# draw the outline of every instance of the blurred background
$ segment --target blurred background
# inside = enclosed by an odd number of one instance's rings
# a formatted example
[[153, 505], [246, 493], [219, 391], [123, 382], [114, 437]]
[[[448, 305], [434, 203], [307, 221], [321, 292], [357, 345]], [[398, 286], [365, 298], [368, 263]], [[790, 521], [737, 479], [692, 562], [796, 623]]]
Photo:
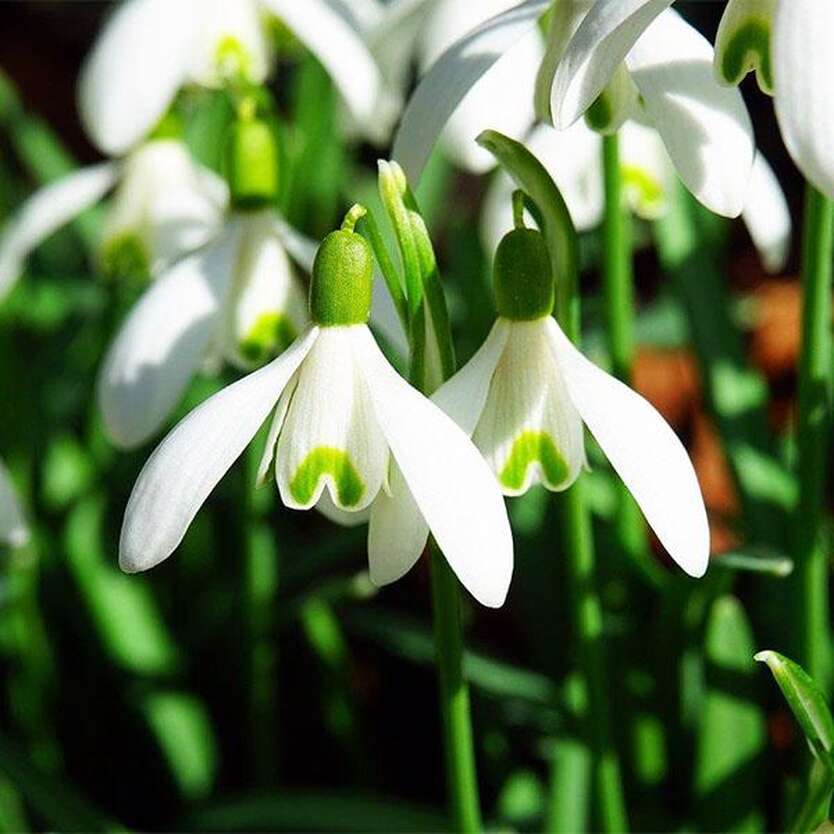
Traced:
[[[153, 444], [129, 453], [114, 450], [103, 434], [94, 399], [95, 376], [104, 350], [143, 286], [99, 279], [88, 265], [101, 213], [94, 208], [48, 241], [28, 262], [27, 274], [0, 309], [0, 452], [20, 485], [34, 537], [24, 549], [0, 552], [0, 826], [8, 830], [435, 830], [448, 828], [425, 562], [398, 584], [375, 593], [366, 581], [365, 529], [339, 529], [315, 514], [286, 511], [272, 489], [250, 489], [257, 453], [244, 458], [218, 486], [173, 559], [146, 575], [126, 577], [117, 568], [118, 533], [128, 493]], [[767, 830], [777, 827], [782, 780], [796, 768], [793, 722], [766, 673], [752, 667], [758, 648], [780, 648], [788, 514], [797, 490], [789, 471], [799, 329], [798, 236], [785, 274], [767, 276], [742, 224], [718, 219], [681, 197], [696, 237], [687, 251], [668, 245], [671, 222], [637, 226], [635, 264], [640, 309], [635, 387], [655, 404], [688, 443], [708, 505], [716, 555], [707, 579], [698, 584], [670, 571], [658, 545], [648, 568], [618, 554], [611, 525], [616, 481], [593, 448], [590, 481], [612, 683], [611, 702], [635, 830]], [[588, 805], [587, 753], [577, 735], [570, 610], [553, 499], [536, 489], [509, 503], [516, 536], [516, 572], [507, 605], [497, 613], [466, 603], [469, 661], [484, 816], [498, 829], [540, 830], [549, 782], [561, 761], [574, 777], [568, 801]], [[110, 8], [105, 2], [5, 2], [0, 5], [0, 221], [38, 186], [99, 157], [77, 121], [75, 91], [79, 67]], [[286, 216], [310, 236], [322, 237], [354, 200], [375, 204], [375, 162], [387, 149], [347, 142], [335, 128], [335, 93], [318, 63], [300, 49], [283, 60], [273, 81], [294, 178], [283, 197]], [[460, 362], [472, 355], [493, 323], [489, 259], [478, 234], [480, 207], [489, 179], [461, 173], [436, 152], [418, 194], [448, 290]], [[749, 78], [743, 86], [761, 149], [777, 173], [795, 219], [801, 216], [802, 183], [782, 146], [769, 101]], [[589, 352], [603, 362], [595, 232], [582, 237], [584, 314]], [[677, 7], [713, 41], [723, 2], [678, 2]], [[235, 377], [199, 378], [177, 416]], [[209, 126], [195, 140], [196, 155], [216, 168], [218, 151]], [[741, 570], [751, 555], [766, 560], [768, 570]]]

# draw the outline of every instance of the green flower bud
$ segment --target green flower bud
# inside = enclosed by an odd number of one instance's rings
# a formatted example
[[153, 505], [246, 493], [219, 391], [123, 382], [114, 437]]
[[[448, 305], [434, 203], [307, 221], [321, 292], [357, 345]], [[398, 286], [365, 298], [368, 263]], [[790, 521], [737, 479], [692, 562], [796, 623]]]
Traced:
[[310, 288], [310, 315], [313, 322], [323, 326], [332, 326], [366, 324], [370, 314], [373, 274], [373, 258], [370, 246], [362, 236], [352, 231], [344, 229], [330, 233], [322, 242], [315, 257]]
[[240, 209], [257, 209], [273, 202], [277, 196], [279, 168], [278, 151], [274, 135], [268, 124], [261, 120], [241, 118], [230, 127], [226, 145], [226, 174], [234, 207]]
[[497, 310], [500, 317], [520, 321], [532, 321], [551, 314], [555, 300], [555, 287], [550, 259], [543, 235], [539, 231], [525, 228], [516, 228], [508, 233], [501, 241], [496, 251], [494, 262], [494, 286]]

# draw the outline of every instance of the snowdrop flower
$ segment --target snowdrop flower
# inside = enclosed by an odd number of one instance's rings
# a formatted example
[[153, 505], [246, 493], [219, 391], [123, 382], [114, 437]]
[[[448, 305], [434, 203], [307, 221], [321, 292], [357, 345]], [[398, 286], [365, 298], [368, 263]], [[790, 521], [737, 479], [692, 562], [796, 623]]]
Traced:
[[494, 273], [498, 318], [485, 343], [470, 361], [432, 397], [475, 441], [507, 496], [523, 495], [537, 481], [553, 492], [569, 488], [585, 465], [583, 423], [587, 426], [632, 494], [669, 555], [689, 574], [698, 578], [706, 571], [709, 549], [709, 532], [704, 504], [692, 464], [675, 433], [651, 405], [628, 387], [593, 364], [571, 343], [551, 315], [554, 301], [554, 286], [548, 253], [541, 233], [518, 227], [505, 237], [496, 251]]
[[107, 211], [99, 251], [101, 266], [110, 274], [141, 273], [153, 274], [171, 263], [182, 254], [205, 243], [220, 224], [229, 197], [223, 180], [195, 162], [182, 142], [174, 139], [153, 139], [140, 146], [121, 161], [111, 161], [84, 168], [42, 188], [28, 199], [8, 224], [0, 238], [0, 299], [9, 292], [22, 273], [26, 257], [45, 239], [115, 188], [114, 196]]
[[[598, 0], [585, 15], [585, 4], [579, 2], [555, 3], [556, 25], [551, 26], [550, 43], [535, 86], [538, 114], [550, 116], [556, 128], [565, 129], [586, 114], [595, 130], [614, 130], [630, 116], [637, 116], [656, 127], [684, 184], [705, 206], [720, 214], [737, 217], [743, 206], [754, 155], [752, 127], [740, 93], [717, 85], [712, 74], [713, 49], [706, 40], [673, 11], [667, 9], [649, 25], [645, 24], [672, 0]], [[448, 50], [421, 83], [406, 110], [393, 152], [415, 182], [439, 133], [461, 96], [498, 58], [529, 32], [550, 4], [528, 0], [482, 24]]]
[[[341, 230], [327, 236], [316, 254], [310, 292], [311, 326], [277, 359], [206, 401], [182, 421], [161, 444], [144, 467], [128, 503], [120, 542], [120, 564], [128, 573], [148, 569], [165, 559], [177, 548], [199, 507], [269, 416], [273, 417], [258, 477], [263, 481], [273, 469], [283, 503], [293, 509], [309, 509], [325, 499], [342, 512], [358, 513], [370, 506], [370, 539], [393, 535], [387, 544], [395, 549], [400, 531], [388, 525], [391, 508], [399, 503], [389, 496], [389, 469], [394, 464], [454, 571], [472, 594], [486, 606], [502, 605], [512, 572], [512, 541], [505, 508], [492, 474], [468, 438], [449, 418], [394, 371], [377, 346], [367, 326], [372, 292], [372, 255], [367, 241], [352, 231], [351, 214]], [[372, 577], [377, 550], [370, 551]]]
[[271, 64], [269, 17], [277, 17], [323, 63], [356, 118], [363, 120], [372, 114], [379, 84], [379, 73], [359, 34], [351, 26], [344, 11], [348, 3], [338, 0], [187, 0], [126, 0], [108, 21], [84, 67], [79, 86], [79, 105], [83, 122], [91, 137], [105, 153], [119, 155], [133, 146], [148, 133], [168, 109], [180, 87], [189, 81], [212, 87], [239, 80], [258, 85], [268, 76]]
[[[604, 201], [600, 135], [580, 119], [563, 132], [542, 124], [533, 130], [526, 143], [552, 176], [564, 198], [577, 230], [582, 233], [596, 228], [602, 220]], [[656, 130], [629, 119], [620, 129], [620, 156], [625, 198], [630, 209], [641, 219], [653, 221], [663, 216], [667, 209], [670, 190], [674, 185], [675, 172], [662, 140]], [[762, 155], [756, 154], [742, 217], [766, 269], [771, 273], [784, 269], [790, 249], [792, 224], [787, 202], [772, 170]], [[481, 233], [486, 251], [494, 251], [503, 236], [513, 225], [511, 196], [516, 187], [511, 177], [502, 170], [494, 179], [485, 198], [481, 223]]]
[[720, 23], [716, 42], [715, 69], [719, 80], [726, 84], [738, 84], [749, 71], [755, 70], [758, 83], [763, 91], [774, 96], [775, 109], [784, 141], [792, 157], [806, 178], [830, 198], [834, 199], [834, 154], [831, 150], [831, 137], [834, 130], [834, 102], [832, 98], [831, 79], [834, 74], [834, 57], [831, 46], [831, 35], [834, 30], [834, 5], [813, 0], [729, 0]]
[[291, 264], [290, 256], [306, 269], [311, 267], [315, 246], [286, 223], [271, 206], [277, 187], [277, 151], [269, 126], [257, 119], [234, 125], [227, 148], [232, 207], [209, 241], [168, 268], [148, 289], [125, 320], [105, 358], [98, 380], [98, 399], [107, 432], [116, 444], [126, 448], [137, 446], [157, 431], [178, 403], [193, 376], [203, 364], [218, 365], [223, 359], [247, 370], [280, 352], [302, 331], [307, 322], [304, 292]]
[[9, 474], [1, 460], [0, 463], [0, 543], [13, 547], [23, 547], [29, 539], [29, 532]]

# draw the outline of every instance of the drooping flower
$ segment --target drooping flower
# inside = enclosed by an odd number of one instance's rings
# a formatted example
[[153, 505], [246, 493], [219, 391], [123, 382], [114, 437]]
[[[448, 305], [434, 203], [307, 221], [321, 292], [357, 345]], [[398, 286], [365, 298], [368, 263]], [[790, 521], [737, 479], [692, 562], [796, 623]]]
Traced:
[[111, 161], [84, 168], [42, 188], [29, 198], [9, 222], [0, 238], [0, 298], [9, 292], [22, 273], [26, 257], [45, 239], [115, 188], [113, 199], [107, 210], [99, 252], [100, 265], [107, 272], [121, 277], [128, 273], [154, 274], [168, 266], [184, 253], [199, 248], [217, 231], [228, 201], [228, 190], [220, 178], [194, 161], [183, 142], [173, 139], [153, 139], [142, 145], [121, 161]]
[[336, 0], [237, 0], [126, 0], [107, 23], [83, 70], [79, 88], [79, 106], [83, 122], [91, 137], [105, 153], [119, 155], [143, 139], [169, 108], [178, 90], [189, 81], [212, 87], [239, 80], [254, 84], [262, 83], [270, 72], [272, 52], [269, 20], [277, 18], [323, 63], [356, 118], [363, 120], [372, 114], [379, 84], [379, 71], [358, 33], [350, 24], [346, 3]]
[[[585, 3], [555, 3], [547, 53], [537, 80], [535, 98], [541, 116], [545, 109], [557, 128], [565, 129], [585, 114], [596, 130], [612, 130], [634, 115], [656, 127], [683, 182], [704, 205], [722, 215], [737, 216], [744, 205], [754, 154], [751, 124], [739, 92], [718, 86], [712, 75], [713, 50], [706, 40], [674, 12], [668, 9], [647, 28], [640, 26], [644, 19], [630, 20], [629, 11], [639, 0], [598, 0], [585, 15]], [[394, 144], [394, 157], [403, 165], [411, 181], [415, 182], [441, 130], [463, 95], [495, 61], [530, 31], [551, 3], [528, 0], [490, 19], [447, 50], [426, 75], [409, 103]], [[657, 2], [648, 4], [653, 16]], [[517, 95], [529, 95], [522, 88]]]
[[736, 85], [753, 69], [760, 88], [774, 97], [775, 110], [784, 141], [790, 154], [806, 178], [830, 198], [834, 200], [834, 155], [831, 151], [831, 136], [834, 129], [834, 100], [831, 93], [831, 78], [834, 73], [834, 57], [831, 46], [831, 36], [834, 31], [834, 7], [829, 3], [820, 3], [815, 0], [729, 0], [721, 20], [716, 41], [715, 68], [718, 79], [725, 84]]
[[433, 395], [433, 399], [474, 439], [506, 495], [522, 495], [537, 481], [554, 492], [571, 487], [585, 464], [583, 423], [587, 426], [640, 507], [647, 521], [673, 559], [690, 575], [700, 577], [706, 570], [709, 551], [709, 531], [705, 508], [694, 470], [681, 441], [653, 406], [620, 381], [595, 366], [570, 341], [553, 318], [554, 286], [547, 248], [539, 231], [516, 228], [503, 239], [495, 255], [495, 290], [498, 318], [483, 346], [464, 367]]
[[0, 543], [13, 547], [23, 547], [29, 539], [29, 531], [10, 476], [1, 459], [0, 462]]
[[[543, 164], [563, 195], [577, 231], [584, 232], [597, 227], [601, 221], [604, 207], [603, 177], [601, 158], [601, 137], [581, 119], [562, 132], [546, 125], [540, 125], [532, 131], [525, 144]], [[675, 172], [659, 134], [654, 129], [629, 119], [620, 129], [620, 158], [624, 195], [630, 209], [641, 219], [651, 221], [659, 219], [667, 211], [669, 194], [674, 184]], [[761, 153], [757, 153], [741, 216], [767, 270], [775, 273], [783, 269], [789, 255], [792, 223], [787, 202], [772, 170]], [[487, 251], [494, 251], [503, 236], [513, 225], [511, 198], [515, 185], [509, 174], [498, 172], [485, 197], [481, 221], [482, 238]]]
[[[120, 544], [120, 565], [129, 573], [149, 569], [175, 551], [201, 504], [271, 414], [272, 421], [260, 469], [261, 480], [274, 470], [283, 503], [295, 509], [308, 509], [326, 500], [341, 512], [358, 513], [370, 507], [370, 540], [393, 535], [392, 547], [401, 532], [387, 527], [386, 507], [379, 502], [389, 489], [389, 467], [395, 466], [449, 562], [464, 585], [485, 605], [500, 606], [505, 598], [512, 570], [512, 542], [504, 504], [492, 474], [468, 438], [443, 412], [401, 378], [386, 361], [367, 327], [372, 291], [372, 256], [368, 244], [348, 226], [324, 239], [316, 256], [310, 292], [311, 326], [277, 359], [206, 401], [182, 421], [154, 452], [140, 475], [127, 506]], [[371, 573], [375, 574], [371, 550]]]

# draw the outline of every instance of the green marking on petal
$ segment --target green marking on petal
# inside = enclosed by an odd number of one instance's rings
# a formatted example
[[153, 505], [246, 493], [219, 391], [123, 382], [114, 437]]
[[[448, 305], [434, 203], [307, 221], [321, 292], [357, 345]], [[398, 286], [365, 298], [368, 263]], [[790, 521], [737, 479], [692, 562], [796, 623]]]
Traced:
[[240, 340], [239, 349], [244, 358], [254, 363], [260, 363], [281, 353], [291, 344], [298, 334], [296, 329], [289, 317], [281, 313], [276, 312], [262, 313], [245, 336]]
[[500, 483], [508, 489], [519, 490], [524, 486], [529, 466], [536, 463], [540, 465], [545, 485], [549, 488], [557, 488], [565, 482], [570, 473], [569, 466], [555, 445], [550, 435], [542, 431], [526, 430], [514, 442], [509, 456], [499, 476]]
[[646, 219], [655, 219], [660, 213], [666, 196], [662, 183], [645, 170], [636, 166], [621, 165], [621, 173], [625, 188], [629, 190], [629, 196], [634, 196], [635, 212]]
[[729, 84], [738, 84], [748, 72], [755, 69], [758, 83], [763, 92], [772, 95], [773, 83], [771, 56], [771, 29], [767, 20], [755, 18], [748, 21], [736, 30], [725, 46], [720, 63], [720, 72], [724, 81]]
[[133, 282], [144, 282], [150, 279], [150, 259], [145, 245], [140, 236], [134, 232], [122, 232], [105, 241], [101, 250], [100, 259], [101, 269], [105, 277], [109, 279], [127, 280]]
[[250, 77], [252, 68], [252, 60], [248, 50], [238, 39], [230, 35], [226, 35], [218, 42], [215, 52], [215, 66], [220, 78], [230, 81], [245, 80]]
[[294, 499], [301, 505], [310, 503], [321, 478], [327, 475], [331, 476], [335, 485], [337, 494], [337, 503], [343, 507], [352, 507], [358, 504], [365, 491], [365, 487], [356, 469], [346, 452], [333, 447], [318, 447], [308, 454], [293, 476], [290, 483], [290, 491]]

